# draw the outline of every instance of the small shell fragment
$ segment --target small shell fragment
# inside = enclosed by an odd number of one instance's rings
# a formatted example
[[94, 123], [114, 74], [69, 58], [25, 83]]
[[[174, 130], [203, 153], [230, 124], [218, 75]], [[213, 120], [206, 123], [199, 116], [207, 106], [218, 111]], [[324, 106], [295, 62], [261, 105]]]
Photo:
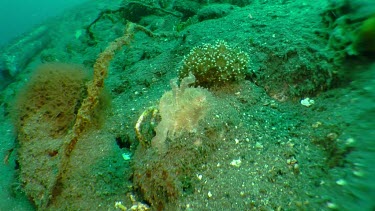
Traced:
[[209, 191], [207, 195], [208, 195], [209, 199], [210, 198], [212, 197], [212, 193]]
[[125, 161], [127, 161], [131, 159], [131, 153], [125, 153], [127, 152], [123, 153], [122, 152], [122, 156]]
[[308, 107], [309, 107], [315, 103], [315, 101], [309, 98], [306, 98], [300, 101], [301, 105]]
[[237, 159], [239, 160], [232, 160], [230, 164], [231, 165], [236, 167], [240, 167], [241, 163], [241, 159]]

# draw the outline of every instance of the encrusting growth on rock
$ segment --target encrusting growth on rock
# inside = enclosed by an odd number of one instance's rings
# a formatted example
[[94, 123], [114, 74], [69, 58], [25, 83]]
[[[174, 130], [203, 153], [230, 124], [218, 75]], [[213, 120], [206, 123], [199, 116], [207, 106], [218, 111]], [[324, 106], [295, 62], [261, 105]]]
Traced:
[[[18, 134], [19, 148], [18, 148], [20, 168], [20, 177], [27, 195], [34, 203], [37, 209], [45, 210], [52, 206], [61, 192], [62, 187], [70, 182], [66, 180], [70, 175], [69, 169], [71, 165], [71, 155], [78, 141], [84, 133], [89, 132], [90, 127], [95, 124], [97, 112], [100, 104], [103, 100], [104, 81], [107, 75], [110, 63], [118, 50], [125, 45], [129, 45], [132, 40], [136, 31], [142, 31], [151, 37], [155, 36], [152, 32], [142, 26], [129, 22], [126, 26], [125, 34], [111, 43], [98, 57], [94, 66], [94, 73], [92, 81], [87, 82], [86, 74], [79, 66], [56, 63], [43, 64], [37, 70], [24, 91], [19, 94], [15, 107], [15, 122]], [[34, 165], [30, 165], [30, 158], [35, 160]]]

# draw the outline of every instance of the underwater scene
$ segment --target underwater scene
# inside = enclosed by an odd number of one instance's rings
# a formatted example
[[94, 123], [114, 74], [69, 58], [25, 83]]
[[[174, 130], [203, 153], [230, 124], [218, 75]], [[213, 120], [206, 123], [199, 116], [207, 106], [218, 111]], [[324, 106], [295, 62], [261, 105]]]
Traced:
[[[375, 1], [371, 0], [113, 0], [87, 0], [57, 10], [31, 24], [13, 37], [11, 29], [21, 25], [2, 18], [0, 54], [0, 175], [0, 211], [32, 211], [36, 210], [71, 211], [81, 210], [126, 211], [258, 211], [318, 210], [375, 211]], [[20, 10], [20, 20], [26, 21], [33, 18]], [[42, 3], [36, 7], [47, 10]]]

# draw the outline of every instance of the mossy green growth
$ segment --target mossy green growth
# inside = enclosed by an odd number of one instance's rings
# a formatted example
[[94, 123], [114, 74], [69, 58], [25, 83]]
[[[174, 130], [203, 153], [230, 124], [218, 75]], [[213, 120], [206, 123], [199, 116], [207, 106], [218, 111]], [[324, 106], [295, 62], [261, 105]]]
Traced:
[[178, 71], [180, 81], [191, 73], [196, 77], [195, 85], [207, 88], [215, 86], [220, 86], [224, 84], [244, 79], [248, 69], [249, 55], [237, 48], [232, 48], [224, 40], [220, 40], [213, 44], [205, 44], [193, 48], [190, 52], [184, 59], [181, 66]]
[[357, 52], [362, 53], [370, 53], [375, 52], [375, 14], [374, 14], [363, 22], [359, 29], [354, 42], [354, 48]]

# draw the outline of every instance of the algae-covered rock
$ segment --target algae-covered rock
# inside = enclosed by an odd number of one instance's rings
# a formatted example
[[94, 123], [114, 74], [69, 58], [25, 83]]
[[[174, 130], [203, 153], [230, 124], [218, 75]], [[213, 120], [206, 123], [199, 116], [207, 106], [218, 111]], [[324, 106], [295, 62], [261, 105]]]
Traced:
[[364, 21], [360, 27], [355, 39], [353, 46], [356, 51], [366, 53], [375, 52], [375, 14]]

